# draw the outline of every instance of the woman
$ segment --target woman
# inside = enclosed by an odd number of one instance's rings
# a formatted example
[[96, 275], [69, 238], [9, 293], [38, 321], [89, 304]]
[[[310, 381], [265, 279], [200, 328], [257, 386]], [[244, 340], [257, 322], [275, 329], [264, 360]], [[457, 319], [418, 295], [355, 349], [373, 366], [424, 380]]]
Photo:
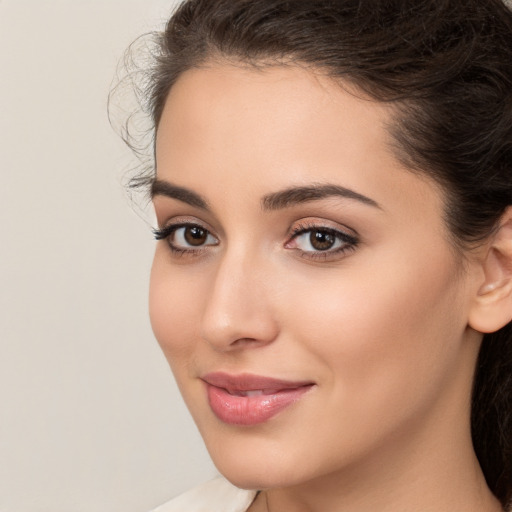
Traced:
[[135, 181], [149, 185], [159, 227], [150, 288], [150, 311], [153, 328], [216, 466], [225, 478], [196, 489], [158, 509], [162, 511], [381, 511], [492, 512], [506, 509], [512, 495], [512, 331], [512, 14], [500, 0], [357, 1], [353, 0], [188, 0], [179, 7], [158, 40], [159, 47], [147, 90], [155, 134], [155, 173]]

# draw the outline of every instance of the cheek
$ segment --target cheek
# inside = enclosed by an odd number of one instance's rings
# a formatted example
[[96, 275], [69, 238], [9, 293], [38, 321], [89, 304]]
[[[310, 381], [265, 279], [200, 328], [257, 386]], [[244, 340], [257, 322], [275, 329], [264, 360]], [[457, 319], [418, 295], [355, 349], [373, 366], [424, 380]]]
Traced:
[[[305, 345], [319, 365], [329, 368], [327, 382], [335, 391], [334, 396], [364, 413], [370, 411], [384, 415], [395, 405], [400, 409], [417, 406], [421, 396], [426, 400], [443, 388], [443, 384], [457, 360], [458, 343], [463, 335], [465, 324], [459, 284], [450, 262], [452, 258], [443, 253], [429, 255], [423, 262], [413, 257], [400, 259], [396, 255], [387, 261], [383, 253], [379, 262], [361, 261], [361, 272], [355, 264], [339, 273], [336, 279], [323, 279], [307, 283], [308, 294], [290, 293], [288, 304], [295, 320], [295, 337]], [[425, 272], [427, 260], [430, 271]]]
[[196, 342], [199, 337], [199, 302], [203, 294], [192, 285], [198, 284], [177, 267], [171, 267], [166, 260], [160, 247], [155, 255], [151, 272], [149, 300], [149, 311], [152, 328], [156, 338], [174, 372], [178, 371], [179, 367], [184, 367], [191, 356]]

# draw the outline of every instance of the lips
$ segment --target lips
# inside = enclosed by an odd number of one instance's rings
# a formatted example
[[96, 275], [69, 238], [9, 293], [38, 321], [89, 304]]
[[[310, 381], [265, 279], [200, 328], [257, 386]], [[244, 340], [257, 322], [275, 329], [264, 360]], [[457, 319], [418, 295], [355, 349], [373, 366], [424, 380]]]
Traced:
[[206, 385], [208, 399], [211, 409], [220, 420], [228, 424], [246, 426], [256, 425], [267, 421], [302, 398], [315, 384], [310, 381], [288, 381], [248, 374], [233, 375], [217, 372], [219, 373], [210, 373], [202, 377]]

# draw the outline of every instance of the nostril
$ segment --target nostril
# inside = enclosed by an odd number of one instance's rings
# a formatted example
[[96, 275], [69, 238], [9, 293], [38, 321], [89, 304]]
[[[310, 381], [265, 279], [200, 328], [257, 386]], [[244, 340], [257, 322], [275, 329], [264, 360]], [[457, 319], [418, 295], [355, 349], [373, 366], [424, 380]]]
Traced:
[[215, 350], [222, 351], [250, 348], [254, 348], [265, 345], [272, 342], [277, 336], [278, 331], [276, 322], [267, 314], [261, 314], [259, 319], [254, 318], [239, 322], [214, 323], [206, 321], [203, 325], [201, 336], [205, 342], [212, 346]]
[[247, 347], [253, 345], [260, 345], [265, 344], [261, 341], [256, 340], [258, 339], [252, 338], [242, 338], [235, 340], [231, 345], [234, 347]]

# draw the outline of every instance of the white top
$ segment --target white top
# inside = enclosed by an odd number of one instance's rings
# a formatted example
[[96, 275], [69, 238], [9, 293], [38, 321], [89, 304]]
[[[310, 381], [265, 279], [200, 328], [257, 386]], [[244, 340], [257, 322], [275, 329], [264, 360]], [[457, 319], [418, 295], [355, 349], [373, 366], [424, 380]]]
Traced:
[[223, 478], [219, 477], [198, 486], [182, 494], [168, 502], [156, 508], [151, 512], [246, 512], [256, 496], [256, 491], [249, 491], [240, 489], [234, 486]]

